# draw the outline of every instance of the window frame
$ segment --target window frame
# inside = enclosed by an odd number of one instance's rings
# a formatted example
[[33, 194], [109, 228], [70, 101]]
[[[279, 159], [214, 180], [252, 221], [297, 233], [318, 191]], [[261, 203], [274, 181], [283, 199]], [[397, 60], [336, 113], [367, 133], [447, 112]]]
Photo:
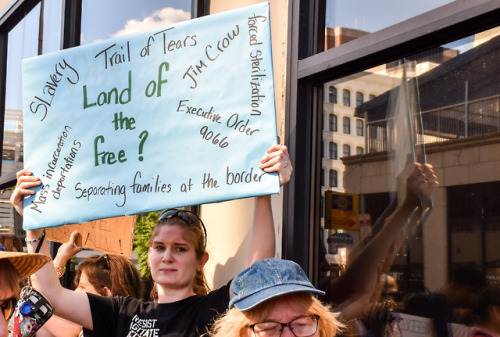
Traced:
[[[338, 171], [334, 169], [330, 169], [329, 172], [329, 184], [328, 186], [333, 188], [337, 188], [338, 186]], [[332, 180], [334, 176], [334, 182], [332, 185]]]
[[295, 160], [294, 174], [290, 182], [285, 186], [283, 196], [283, 218], [282, 257], [293, 260], [300, 264], [312, 278], [313, 282], [317, 282], [315, 271], [318, 267], [318, 259], [309, 247], [318, 246], [321, 214], [321, 186], [318, 184], [321, 166], [321, 157], [316, 155], [321, 139], [321, 126], [322, 105], [317, 103], [324, 91], [323, 84], [423, 50], [427, 50], [489, 28], [497, 25], [500, 12], [497, 0], [479, 0], [472, 2], [465, 0], [458, 0], [358, 39], [356, 43], [349, 43], [324, 51], [325, 10], [326, 0], [298, 1], [289, 2], [288, 48], [286, 104], [285, 139], [291, 158], [309, 158], [309, 160]]
[[343, 156], [346, 157], [351, 156], [351, 150], [352, 150], [350, 145], [348, 144], [343, 144]]
[[338, 91], [336, 87], [332, 85], [330, 85], [328, 91], [328, 102], [333, 104], [337, 104], [338, 102]]
[[364, 103], [364, 93], [360, 91], [356, 91], [355, 96], [356, 96], [355, 98], [356, 104], [355, 102], [355, 107], [357, 107]]
[[343, 119], [343, 133], [346, 134], [351, 134], [351, 118], [347, 116], [344, 116]]
[[329, 159], [333, 160], [337, 160], [338, 158], [338, 144], [334, 142], [329, 142]]
[[337, 132], [338, 130], [338, 119], [337, 115], [333, 114], [329, 114], [329, 131], [333, 132]]
[[364, 120], [360, 119], [356, 119], [356, 136], [364, 136]]
[[342, 102], [343, 106], [350, 107], [351, 107], [351, 91], [348, 89], [343, 89], [342, 94]]

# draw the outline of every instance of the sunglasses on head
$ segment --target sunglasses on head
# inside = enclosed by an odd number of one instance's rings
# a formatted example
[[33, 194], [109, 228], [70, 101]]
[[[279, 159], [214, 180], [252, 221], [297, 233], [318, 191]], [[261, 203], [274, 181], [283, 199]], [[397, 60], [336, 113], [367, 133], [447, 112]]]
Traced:
[[11, 317], [15, 310], [18, 299], [15, 297], [11, 297], [7, 299], [5, 299], [0, 301], [0, 309], [6, 321], [10, 320]]
[[99, 256], [99, 259], [104, 259], [107, 265], [107, 269], [109, 270], [111, 269], [110, 264], [109, 258], [108, 254], [104, 254], [104, 255]]
[[204, 235], [204, 248], [207, 244], [207, 234], [205, 226], [201, 219], [196, 214], [192, 212], [187, 210], [177, 209], [169, 209], [162, 213], [159, 218], [158, 222], [169, 219], [176, 218], [181, 218], [185, 222], [190, 225], [194, 224], [194, 225], [203, 230]]

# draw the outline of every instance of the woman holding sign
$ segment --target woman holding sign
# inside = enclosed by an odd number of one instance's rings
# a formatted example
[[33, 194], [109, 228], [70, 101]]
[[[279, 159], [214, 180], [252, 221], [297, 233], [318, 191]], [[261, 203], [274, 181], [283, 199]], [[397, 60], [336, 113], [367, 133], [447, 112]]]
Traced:
[[[202, 221], [193, 213], [182, 210], [169, 210], [161, 215], [151, 237], [148, 261], [158, 294], [158, 301], [146, 301], [128, 297], [103, 297], [73, 291], [63, 288], [58, 281], [56, 272], [52, 264], [41, 269], [34, 277], [34, 283], [52, 303], [58, 315], [91, 330], [93, 336], [199, 336], [207, 332], [215, 317], [227, 309], [231, 295], [229, 290], [230, 284], [208, 293], [203, 274], [203, 267], [208, 259], [208, 254], [205, 250], [206, 242], [205, 229]], [[249, 258], [247, 266], [258, 260], [273, 257], [275, 252], [274, 226], [269, 196], [256, 197], [256, 203]], [[281, 185], [288, 182], [293, 171], [286, 146], [273, 145], [268, 150], [261, 162], [260, 168], [267, 172], [279, 172]], [[29, 188], [40, 185], [40, 181], [27, 170], [23, 170], [18, 173], [18, 184], [12, 196], [11, 201], [18, 212], [22, 214], [22, 201], [24, 196], [34, 194]], [[27, 239], [33, 243], [27, 246], [29, 251], [34, 251], [44, 234], [42, 230], [27, 231]], [[42, 243], [41, 252], [48, 255], [47, 243]]]

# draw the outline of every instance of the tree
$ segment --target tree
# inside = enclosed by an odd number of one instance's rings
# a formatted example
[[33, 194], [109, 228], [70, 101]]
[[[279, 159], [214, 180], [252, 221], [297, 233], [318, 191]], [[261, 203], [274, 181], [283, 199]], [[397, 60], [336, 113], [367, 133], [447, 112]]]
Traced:
[[149, 240], [152, 234], [153, 229], [156, 225], [158, 217], [162, 213], [156, 212], [150, 212], [137, 215], [136, 222], [134, 240], [134, 246], [133, 250], [136, 252], [138, 259], [139, 267], [139, 271], [142, 277], [146, 278], [150, 278], [150, 270], [147, 263], [149, 246]]

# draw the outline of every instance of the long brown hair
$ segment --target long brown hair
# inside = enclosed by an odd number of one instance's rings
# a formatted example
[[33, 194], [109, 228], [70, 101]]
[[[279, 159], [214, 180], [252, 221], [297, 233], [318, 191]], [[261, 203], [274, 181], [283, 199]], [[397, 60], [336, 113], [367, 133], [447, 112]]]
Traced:
[[[8, 259], [0, 259], [0, 270], [1, 276], [3, 280], [2, 284], [4, 288], [6, 286], [11, 289], [15, 296], [19, 296], [20, 291], [21, 287], [19, 274], [16, 269]], [[4, 285], [3, 282], [7, 282]]]
[[0, 244], [3, 245], [6, 250], [6, 251], [15, 252], [22, 252], [24, 251], [22, 243], [20, 239], [16, 236], [12, 234], [0, 234]]
[[[160, 227], [165, 225], [172, 226], [177, 225], [184, 229], [184, 233], [188, 236], [187, 239], [194, 245], [196, 257], [199, 261], [202, 259], [206, 251], [205, 246], [205, 235], [202, 229], [197, 225], [189, 223], [180, 217], [177, 216], [160, 220], [154, 228], [150, 240], [150, 247], [154, 238], [158, 234]], [[196, 295], [207, 295], [210, 290], [207, 283], [203, 268], [197, 269], [193, 281], [193, 290]], [[154, 288], [153, 292], [157, 290]]]
[[98, 255], [86, 258], [78, 267], [74, 281], [75, 286], [77, 287], [81, 277], [81, 273], [85, 271], [89, 281], [99, 294], [105, 295], [104, 287], [107, 287], [112, 293], [112, 295], [127, 296], [132, 296], [138, 298], [142, 298], [142, 290], [143, 286], [141, 278], [135, 266], [126, 258], [121, 256], [110, 254], [99, 256]]

